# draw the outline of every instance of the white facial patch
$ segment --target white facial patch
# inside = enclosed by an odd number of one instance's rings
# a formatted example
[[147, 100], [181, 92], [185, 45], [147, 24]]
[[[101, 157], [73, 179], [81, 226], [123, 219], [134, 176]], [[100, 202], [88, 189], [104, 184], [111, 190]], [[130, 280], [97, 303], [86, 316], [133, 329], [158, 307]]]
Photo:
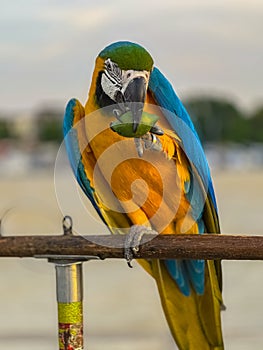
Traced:
[[149, 78], [150, 73], [146, 70], [142, 71], [128, 70], [121, 70], [116, 63], [112, 62], [109, 58], [105, 62], [105, 69], [101, 77], [101, 85], [104, 92], [115, 102], [116, 93], [119, 91], [124, 93], [129, 83], [134, 79], [140, 77], [144, 77], [146, 84], [146, 90], [148, 86]]
[[122, 87], [121, 91], [124, 92], [126, 89], [129, 83], [134, 79], [139, 77], [143, 77], [145, 79], [146, 85], [146, 89], [148, 88], [149, 76], [149, 72], [147, 71], [141, 71], [129, 70], [125, 70], [127, 71], [122, 71]]
[[116, 92], [119, 90], [120, 90], [108, 77], [105, 73], [103, 73], [101, 79], [101, 85], [104, 92], [114, 101], [115, 101]]

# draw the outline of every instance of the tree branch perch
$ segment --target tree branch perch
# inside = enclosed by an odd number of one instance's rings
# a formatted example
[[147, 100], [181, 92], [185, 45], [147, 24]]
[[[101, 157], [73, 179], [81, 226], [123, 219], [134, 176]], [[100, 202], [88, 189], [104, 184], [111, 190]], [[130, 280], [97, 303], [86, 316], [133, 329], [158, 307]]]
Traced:
[[[156, 258], [163, 259], [179, 258], [188, 259], [209, 259], [213, 260], [217, 259], [238, 260], [263, 260], [263, 236], [225, 235], [212, 234], [194, 235], [161, 235], [153, 236], [148, 234], [143, 236], [142, 243], [138, 252], [134, 257], [148, 259]], [[120, 235], [84, 236], [72, 235], [37, 235], [33, 236], [9, 236], [0, 238], [0, 257], [15, 257], [64, 256], [97, 256], [103, 259], [110, 258], [124, 258], [124, 251], [123, 249], [126, 236]]]

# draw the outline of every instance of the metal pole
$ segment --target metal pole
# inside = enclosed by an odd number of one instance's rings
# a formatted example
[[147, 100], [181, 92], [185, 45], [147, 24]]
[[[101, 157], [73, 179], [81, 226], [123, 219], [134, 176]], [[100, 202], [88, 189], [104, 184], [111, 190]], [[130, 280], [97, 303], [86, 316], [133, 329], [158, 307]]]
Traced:
[[[58, 328], [59, 350], [83, 350], [83, 279], [82, 266], [83, 262], [100, 258], [96, 256], [80, 255], [76, 256], [59, 254], [61, 255], [39, 255], [38, 258], [48, 258], [48, 261], [55, 264], [56, 274], [56, 290], [58, 310]], [[63, 219], [63, 236], [73, 236], [72, 226], [73, 226], [72, 220], [70, 216], [65, 216]]]
[[83, 350], [83, 289], [82, 262], [71, 262], [63, 261], [61, 262], [55, 262], [56, 274], [56, 286], [58, 309], [58, 326], [59, 346], [59, 350]]
[[[49, 261], [55, 263], [56, 275], [56, 291], [58, 311], [58, 330], [59, 350], [83, 350], [83, 285], [82, 262], [75, 259], [70, 259], [69, 257], [64, 259], [49, 259]], [[73, 224], [71, 216], [65, 216], [62, 223], [64, 236], [73, 236], [72, 228]]]

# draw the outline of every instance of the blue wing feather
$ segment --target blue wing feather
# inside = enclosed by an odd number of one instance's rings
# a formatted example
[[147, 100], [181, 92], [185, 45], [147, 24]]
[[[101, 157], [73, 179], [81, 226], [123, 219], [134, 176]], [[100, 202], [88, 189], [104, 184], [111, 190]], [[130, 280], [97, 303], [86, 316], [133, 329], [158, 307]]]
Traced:
[[82, 162], [82, 157], [81, 152], [79, 147], [78, 136], [76, 126], [76, 113], [80, 113], [85, 114], [84, 108], [81, 105], [76, 99], [71, 99], [68, 103], [65, 110], [63, 126], [64, 138], [66, 149], [72, 170], [80, 186], [89, 199], [103, 221], [105, 224], [105, 221], [102, 215], [94, 197], [94, 189], [91, 187], [90, 182], [85, 172], [84, 166]]
[[[160, 71], [155, 67], [151, 74], [149, 85], [149, 89], [154, 99], [159, 106], [163, 108], [163, 112], [171, 127], [181, 139], [183, 149], [189, 160], [193, 164], [199, 175], [205, 190], [207, 191], [207, 195], [210, 196], [214, 207], [217, 212], [217, 207], [209, 168], [200, 140], [188, 113], [180, 100], [174, 91], [172, 86]], [[204, 290], [204, 276], [205, 264], [203, 260], [177, 261], [169, 260], [164, 262], [170, 274], [184, 295], [190, 295], [189, 282], [198, 294], [203, 294]], [[205, 224], [202, 217], [205, 199], [204, 198], [203, 188], [201, 188], [196, 177], [193, 172], [189, 169], [191, 181], [185, 183], [185, 192], [187, 197], [191, 204], [191, 215], [197, 223], [200, 235], [205, 232]]]
[[217, 208], [210, 172], [208, 165], [200, 140], [189, 115], [188, 114], [185, 108], [173, 89], [172, 85], [170, 83], [160, 71], [155, 67], [151, 74], [149, 84], [149, 89], [151, 92], [158, 105], [164, 108], [164, 114], [172, 128], [178, 135], [181, 139], [183, 144], [184, 150], [188, 158], [194, 165], [201, 177], [204, 186], [207, 190], [213, 202], [214, 207]]
[[181, 291], [185, 296], [189, 296], [190, 294], [190, 286], [189, 279], [185, 277], [187, 275], [188, 271], [186, 270], [186, 266], [184, 261], [182, 260], [174, 260], [168, 259], [170, 260], [165, 260], [164, 263], [170, 274], [176, 282], [178, 286]]

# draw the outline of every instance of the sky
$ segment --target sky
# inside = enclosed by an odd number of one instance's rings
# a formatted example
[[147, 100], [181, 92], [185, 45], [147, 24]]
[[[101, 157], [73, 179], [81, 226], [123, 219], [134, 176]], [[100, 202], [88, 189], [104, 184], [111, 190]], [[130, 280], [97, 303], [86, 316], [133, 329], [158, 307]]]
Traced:
[[261, 103], [263, 98], [263, 42], [262, 38], [263, 28], [263, 0], [257, 0], [186, 0], [182, 1], [172, 0], [147, 1], [99, 0], [80, 1], [58, 0], [54, 1], [34, 0], [0, 0], [0, 80], [1, 84], [0, 111], [27, 111], [36, 109], [40, 106], [57, 105], [63, 107], [71, 97], [77, 97], [83, 104], [86, 99], [96, 56], [109, 43], [121, 40], [134, 41], [144, 46], [152, 55], [156, 65], [165, 74], [181, 97], [206, 94], [225, 96], [244, 107], [253, 108]]

